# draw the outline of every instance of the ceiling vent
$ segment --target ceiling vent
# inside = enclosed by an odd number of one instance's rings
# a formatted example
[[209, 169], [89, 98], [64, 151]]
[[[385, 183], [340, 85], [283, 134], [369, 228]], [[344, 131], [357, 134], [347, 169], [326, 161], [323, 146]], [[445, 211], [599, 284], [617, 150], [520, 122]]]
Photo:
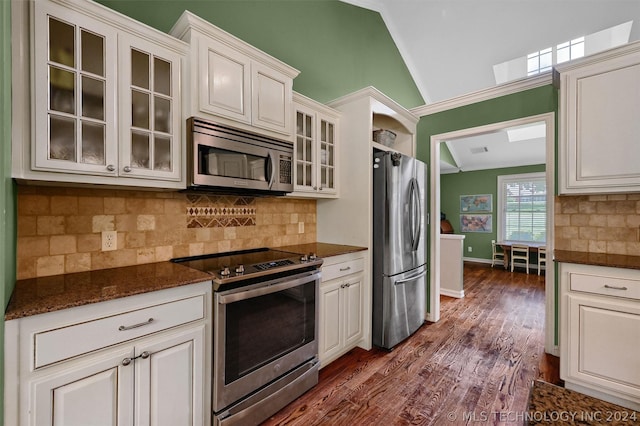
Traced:
[[472, 147], [470, 148], [470, 152], [473, 154], [479, 154], [488, 152], [488, 148], [485, 146], [483, 147]]

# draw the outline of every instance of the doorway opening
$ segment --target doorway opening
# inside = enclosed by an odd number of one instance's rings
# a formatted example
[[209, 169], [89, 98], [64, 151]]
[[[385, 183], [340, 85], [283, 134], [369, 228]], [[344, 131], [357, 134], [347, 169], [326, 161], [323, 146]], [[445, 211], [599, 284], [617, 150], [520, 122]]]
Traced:
[[[488, 135], [515, 129], [523, 129], [539, 123], [544, 126], [543, 132], [545, 152], [544, 156], [546, 185], [547, 189], [546, 218], [546, 246], [549, 253], [553, 253], [553, 246], [555, 179], [555, 118], [554, 113], [548, 113], [480, 126], [431, 136], [430, 146], [431, 156], [430, 188], [431, 192], [430, 201], [430, 211], [437, 216], [441, 211], [440, 166], [441, 151], [444, 143], [455, 143], [471, 138], [482, 138]], [[431, 263], [427, 320], [434, 322], [440, 320], [440, 220], [432, 220], [430, 226], [430, 265]], [[555, 275], [553, 267], [549, 267], [545, 274], [545, 292], [546, 306], [545, 321], [545, 352], [555, 355], [559, 352], [556, 343], [556, 328], [557, 319], [555, 293]], [[472, 170], [475, 166], [467, 166], [467, 170]], [[513, 142], [506, 143], [518, 143], [515, 137]], [[515, 167], [521, 164], [510, 164]], [[476, 145], [474, 150], [479, 151]]]

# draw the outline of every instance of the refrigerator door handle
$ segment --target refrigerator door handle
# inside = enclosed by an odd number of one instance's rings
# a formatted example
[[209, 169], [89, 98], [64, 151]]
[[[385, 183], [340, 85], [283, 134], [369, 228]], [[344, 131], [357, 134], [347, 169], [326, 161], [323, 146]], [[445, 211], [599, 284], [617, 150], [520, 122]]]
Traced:
[[394, 285], [398, 285], [415, 280], [424, 276], [426, 276], [427, 272], [427, 270], [425, 270], [420, 273], [416, 275], [403, 279], [395, 281], [394, 280]]
[[418, 184], [417, 180], [414, 177], [411, 181], [411, 205], [412, 215], [411, 219], [412, 229], [413, 234], [412, 237], [412, 251], [416, 251], [420, 242], [421, 228], [421, 221], [422, 211], [420, 203], [420, 196]]

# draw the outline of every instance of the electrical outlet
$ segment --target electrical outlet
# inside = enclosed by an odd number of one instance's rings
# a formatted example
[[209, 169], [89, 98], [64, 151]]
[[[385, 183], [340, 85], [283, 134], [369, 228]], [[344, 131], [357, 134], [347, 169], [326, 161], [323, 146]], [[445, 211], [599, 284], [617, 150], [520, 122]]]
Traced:
[[117, 231], [102, 231], [102, 251], [112, 251], [117, 249]]
[[468, 252], [470, 252], [470, 254], [473, 250], [471, 246], [468, 247]]
[[304, 222], [299, 222], [298, 225], [298, 231], [300, 234], [304, 233]]

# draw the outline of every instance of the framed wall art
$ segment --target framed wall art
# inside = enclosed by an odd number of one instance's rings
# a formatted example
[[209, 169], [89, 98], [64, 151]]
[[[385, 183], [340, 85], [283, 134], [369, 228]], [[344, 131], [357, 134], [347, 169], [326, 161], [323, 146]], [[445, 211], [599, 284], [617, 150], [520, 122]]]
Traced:
[[492, 211], [492, 194], [482, 194], [478, 195], [460, 195], [460, 213], [484, 212], [488, 212], [487, 213]]
[[471, 232], [492, 233], [492, 214], [460, 214], [460, 226], [461, 232]]

